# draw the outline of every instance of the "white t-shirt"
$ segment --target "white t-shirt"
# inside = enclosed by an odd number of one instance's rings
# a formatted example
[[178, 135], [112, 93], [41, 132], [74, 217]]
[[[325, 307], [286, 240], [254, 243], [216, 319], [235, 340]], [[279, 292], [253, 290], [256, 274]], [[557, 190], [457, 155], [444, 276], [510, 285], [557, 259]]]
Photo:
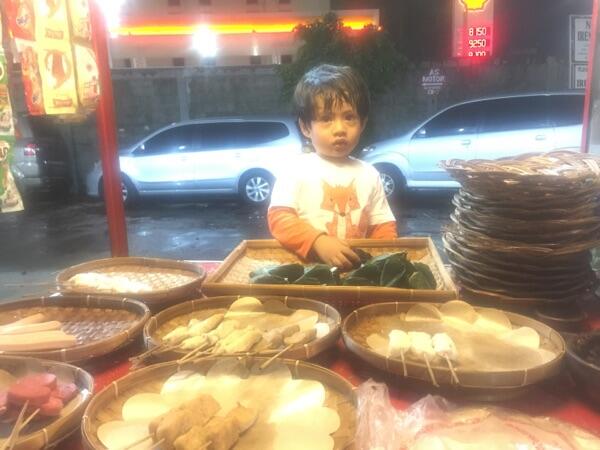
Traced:
[[342, 239], [366, 237], [369, 226], [377, 225], [395, 220], [384, 193], [378, 172], [374, 167], [367, 163], [351, 157], [340, 162], [333, 162], [322, 158], [315, 153], [301, 155], [289, 162], [287, 169], [278, 175], [271, 198], [271, 207], [288, 207], [296, 210], [300, 219], [307, 221], [315, 228]]

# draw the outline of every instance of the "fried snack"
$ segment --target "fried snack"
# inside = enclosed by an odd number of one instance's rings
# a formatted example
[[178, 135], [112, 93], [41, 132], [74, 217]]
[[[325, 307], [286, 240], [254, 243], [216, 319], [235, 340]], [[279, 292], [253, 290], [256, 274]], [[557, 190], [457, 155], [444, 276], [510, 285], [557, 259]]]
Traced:
[[238, 440], [240, 435], [246, 431], [255, 423], [257, 416], [256, 411], [239, 405], [228, 414], [225, 418], [215, 417], [209, 421], [207, 425], [201, 426], [197, 425], [193, 427], [185, 434], [181, 436], [175, 441], [174, 446], [176, 450], [195, 450], [199, 449], [222, 450], [228, 450], [233, 447]]

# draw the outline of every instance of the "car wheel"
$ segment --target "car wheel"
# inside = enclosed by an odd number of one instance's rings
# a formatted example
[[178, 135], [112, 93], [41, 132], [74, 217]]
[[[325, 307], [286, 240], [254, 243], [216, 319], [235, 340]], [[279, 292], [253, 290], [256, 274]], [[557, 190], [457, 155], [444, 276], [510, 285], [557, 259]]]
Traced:
[[[135, 187], [128, 177], [124, 174], [121, 174], [121, 191], [123, 202], [125, 206], [130, 206], [134, 204], [137, 200], [139, 195]], [[104, 199], [104, 192], [103, 179], [101, 178], [99, 182], [99, 187], [100, 197]]]
[[405, 192], [406, 184], [403, 176], [398, 169], [390, 165], [384, 164], [386, 165], [377, 165], [375, 166], [379, 173], [385, 194], [388, 199], [397, 198], [401, 196]]
[[242, 199], [245, 203], [258, 206], [267, 204], [271, 195], [274, 181], [274, 177], [270, 173], [259, 171], [251, 172], [242, 177], [239, 189]]

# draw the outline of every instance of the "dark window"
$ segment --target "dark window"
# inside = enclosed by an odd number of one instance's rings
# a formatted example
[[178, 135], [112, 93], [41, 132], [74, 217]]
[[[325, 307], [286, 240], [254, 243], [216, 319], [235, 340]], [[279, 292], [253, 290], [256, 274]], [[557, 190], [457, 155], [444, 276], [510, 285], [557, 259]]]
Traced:
[[221, 123], [211, 123], [198, 125], [200, 133], [203, 150], [211, 150], [252, 147], [268, 143], [285, 137], [289, 135], [289, 131], [285, 124], [278, 122], [223, 122]]
[[172, 63], [173, 61], [173, 66], [177, 67], [181, 67], [185, 66], [185, 58], [179, 57], [175, 57], [177, 58], [173, 58]]
[[181, 4], [181, 0], [167, 0], [168, 6], [180, 6]]
[[137, 149], [134, 152], [136, 156], [142, 156], [182, 152], [187, 152], [196, 150], [198, 141], [197, 130], [192, 124], [170, 128], [161, 132], [148, 140]]
[[540, 128], [549, 127], [547, 113], [548, 106], [546, 97], [542, 96], [532, 96], [528, 97], [512, 98], [486, 101], [481, 103], [484, 109], [484, 117], [483, 132], [497, 132]]
[[292, 59], [292, 55], [286, 54], [282, 55], [281, 56], [281, 64], [288, 64], [292, 63], [293, 57]]
[[423, 137], [427, 138], [445, 136], [458, 136], [468, 134], [476, 133], [479, 124], [481, 113], [480, 104], [476, 102], [453, 107], [443, 112], [429, 121], [422, 129], [417, 132], [416, 137]]
[[554, 126], [562, 126], [581, 125], [583, 121], [584, 95], [557, 95], [549, 97], [550, 107], [550, 116]]
[[260, 65], [261, 63], [261, 56], [259, 55], [254, 55], [250, 56], [250, 64], [253, 65]]

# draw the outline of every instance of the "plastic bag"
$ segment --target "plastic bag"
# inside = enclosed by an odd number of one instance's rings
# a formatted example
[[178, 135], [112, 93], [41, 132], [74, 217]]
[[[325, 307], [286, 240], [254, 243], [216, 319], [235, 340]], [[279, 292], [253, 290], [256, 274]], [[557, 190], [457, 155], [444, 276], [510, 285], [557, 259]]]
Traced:
[[579, 428], [551, 418], [533, 417], [514, 411], [501, 408], [484, 406], [457, 407], [440, 396], [426, 396], [405, 411], [396, 411], [390, 403], [387, 385], [369, 380], [358, 387], [358, 410], [357, 449], [364, 450], [525, 450], [600, 450], [600, 438]]

